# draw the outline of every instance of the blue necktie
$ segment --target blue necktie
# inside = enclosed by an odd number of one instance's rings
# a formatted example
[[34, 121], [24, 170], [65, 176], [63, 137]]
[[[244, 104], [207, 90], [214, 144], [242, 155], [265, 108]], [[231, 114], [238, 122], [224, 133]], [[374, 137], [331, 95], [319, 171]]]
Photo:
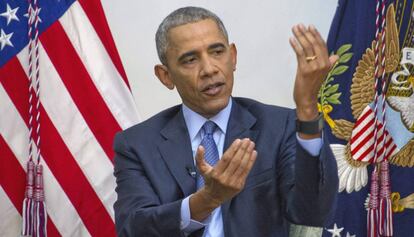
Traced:
[[[202, 128], [204, 132], [204, 135], [200, 144], [200, 145], [204, 147], [205, 151], [204, 159], [209, 165], [213, 166], [217, 163], [219, 159], [219, 155], [217, 147], [213, 137], [214, 130], [218, 127], [217, 126], [214, 122], [210, 121], [206, 121]], [[200, 173], [197, 178], [197, 190], [204, 186], [204, 180]]]

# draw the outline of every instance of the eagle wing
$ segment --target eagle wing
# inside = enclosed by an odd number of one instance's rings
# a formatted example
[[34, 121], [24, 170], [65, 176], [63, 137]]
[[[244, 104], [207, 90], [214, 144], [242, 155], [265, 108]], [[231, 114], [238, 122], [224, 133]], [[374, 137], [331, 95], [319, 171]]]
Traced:
[[361, 59], [359, 61], [352, 79], [351, 92], [351, 98], [350, 96], [352, 113], [354, 118], [358, 119], [363, 110], [367, 105], [373, 101], [375, 93], [375, 87], [374, 89], [375, 81], [374, 75], [375, 71], [375, 58], [373, 49], [376, 43], [375, 39], [372, 43], [372, 48], [367, 48]]
[[385, 38], [386, 36], [385, 61], [385, 67], [386, 73], [390, 73], [395, 71], [397, 68], [399, 64], [400, 55], [399, 44], [398, 27], [395, 18], [395, 13], [394, 6], [392, 3], [388, 8], [386, 18], [386, 27], [385, 31], [386, 33]]
[[414, 167], [414, 140], [411, 140], [395, 155], [390, 159], [390, 163], [398, 166], [407, 167]]

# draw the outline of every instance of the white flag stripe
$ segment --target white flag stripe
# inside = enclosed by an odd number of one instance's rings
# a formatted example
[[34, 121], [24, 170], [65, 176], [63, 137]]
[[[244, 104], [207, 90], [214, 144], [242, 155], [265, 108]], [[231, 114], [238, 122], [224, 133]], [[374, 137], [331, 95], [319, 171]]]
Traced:
[[[360, 149], [355, 152], [355, 150], [356, 146], [360, 145], [360, 141], [359, 143], [356, 143], [356, 142], [352, 144], [351, 149], [352, 150], [354, 159], [356, 158], [360, 159], [363, 153], [367, 150], [371, 149], [370, 147], [373, 146], [374, 142], [374, 140], [373, 138], [369, 138], [363, 145]], [[367, 133], [368, 134], [372, 132], [372, 129], [370, 129], [366, 131]], [[367, 136], [363, 135], [365, 136], [360, 136], [364, 139], [368, 137]], [[378, 132], [378, 137], [379, 139], [380, 135]], [[374, 149], [372, 148], [372, 152], [369, 153], [372, 153]], [[365, 157], [369, 159], [371, 158]]]
[[[86, 237], [90, 235], [77, 212], [64, 191], [53, 175], [47, 164], [43, 161], [43, 170], [45, 191], [45, 197], [47, 204], [47, 211], [50, 218], [53, 222], [60, 233], [64, 236], [77, 236]], [[7, 116], [0, 116], [0, 133], [3, 137], [15, 156], [16, 156], [21, 166], [25, 169], [28, 158], [28, 146], [22, 146], [22, 144], [27, 144], [29, 131], [25, 123], [1, 84], [0, 87], [0, 114], [7, 114]], [[76, 230], [76, 234], [72, 232]]]
[[[374, 154], [374, 141], [375, 141], [374, 137], [374, 133], [372, 133], [372, 138], [369, 139], [354, 155], [355, 158], [362, 159], [362, 161], [369, 161], [372, 157]], [[382, 146], [382, 142], [383, 138], [381, 139], [382, 133], [383, 135], [383, 131], [382, 129], [378, 129], [377, 136], [377, 149], [375, 150], [379, 151], [381, 146]], [[362, 157], [363, 153], [369, 149], [371, 150], [368, 156]], [[369, 132], [371, 133], [373, 129], [370, 129]], [[356, 146], [360, 144], [354, 144]], [[364, 138], [366, 137], [368, 136], [364, 136]], [[368, 130], [367, 133], [368, 135]], [[372, 145], [372, 149], [371, 147]]]
[[4, 190], [0, 184], [0, 204], [1, 202], [0, 209], [0, 236], [5, 236], [3, 237], [12, 236], [20, 236], [21, 228], [21, 224], [22, 218], [11, 201], [8, 197]]
[[[354, 128], [352, 132], [353, 136], [352, 137], [359, 133], [364, 127], [372, 121], [374, 117], [372, 111], [367, 106], [368, 110], [360, 115], [362, 116], [367, 113], [369, 114], [369, 115], [365, 117], [365, 118], [358, 126]], [[363, 140], [365, 139], [367, 134], [369, 134], [373, 131], [374, 127], [374, 123], [368, 127], [365, 132], [358, 137], [358, 139], [351, 143], [354, 144], [358, 144]], [[352, 146], [351, 147], [351, 148], [355, 146], [356, 145]]]
[[[113, 205], [116, 200], [116, 193], [114, 192], [116, 185], [115, 179], [113, 175], [113, 165], [89, 128], [75, 104], [44, 49], [41, 43], [39, 45], [40, 67], [40, 71], [43, 77], [49, 80], [41, 80], [41, 102], [44, 108], [58, 132], [90, 184], [114, 221], [114, 216]], [[23, 66], [27, 59], [27, 47], [17, 55], [21, 65]], [[25, 68], [26, 75], [28, 75], [27, 68]], [[54, 99], [59, 97], [59, 100]]]
[[127, 128], [135, 124], [139, 121], [137, 114], [135, 103], [127, 86], [118, 72], [106, 50], [84, 11], [79, 2], [75, 1], [69, 9], [59, 20], [64, 30], [82, 61], [92, 80], [114, 117], [122, 129]]

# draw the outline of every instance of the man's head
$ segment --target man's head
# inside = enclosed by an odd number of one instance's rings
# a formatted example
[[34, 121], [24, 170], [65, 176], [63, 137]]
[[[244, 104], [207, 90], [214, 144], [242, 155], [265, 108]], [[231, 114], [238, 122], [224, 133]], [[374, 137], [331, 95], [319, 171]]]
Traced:
[[176, 87], [184, 103], [194, 111], [206, 117], [212, 117], [227, 105], [232, 91], [233, 83], [233, 72], [235, 69], [237, 52], [234, 44], [229, 44], [226, 30], [220, 19], [216, 15], [205, 9], [193, 7], [179, 8], [166, 17], [160, 25], [156, 34], [156, 39], [157, 49], [161, 64], [155, 66], [155, 73], [160, 80], [167, 88], [172, 89]]

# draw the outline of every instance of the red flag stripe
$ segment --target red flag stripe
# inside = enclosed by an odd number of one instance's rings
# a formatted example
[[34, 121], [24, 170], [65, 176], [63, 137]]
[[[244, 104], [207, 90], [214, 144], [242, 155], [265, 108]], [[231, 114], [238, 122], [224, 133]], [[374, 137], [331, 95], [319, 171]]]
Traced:
[[[24, 197], [26, 178], [26, 174], [24, 170], [19, 163], [13, 153], [10, 149], [3, 137], [0, 134], [0, 157], [2, 158], [0, 161], [2, 163], [0, 166], [0, 184], [13, 204], [21, 215], [22, 205]], [[48, 215], [47, 233], [49, 237], [57, 237], [61, 236], [58, 231], [52, 220]]]
[[[117, 70], [94, 28], [79, 2], [74, 2], [70, 8], [59, 20], [64, 31], [71, 42], [73, 47], [81, 58], [84, 65], [98, 91], [99, 91], [111, 112], [114, 116], [121, 128], [125, 129], [135, 124], [139, 121], [136, 108], [135, 102], [128, 87], [122, 81], [121, 76]], [[97, 60], [97, 55], [100, 58]]]
[[[55, 225], [60, 227], [59, 229], [61, 233], [66, 236], [72, 236], [72, 230], [66, 226], [72, 226], [77, 229], [77, 236], [90, 236], [86, 228], [80, 220], [80, 217], [64, 191], [53, 175], [47, 164], [43, 162], [44, 174], [44, 183], [46, 190], [54, 190], [51, 192], [45, 192], [47, 202], [47, 206]], [[6, 92], [2, 83], [0, 87], [0, 114], [5, 114], [8, 116], [0, 116], [0, 132], [20, 164], [21, 167], [25, 167], [28, 157], [28, 149], [27, 147], [29, 130], [12, 101], [12, 99]], [[1, 76], [9, 77], [9, 75], [3, 75]], [[17, 71], [22, 68], [16, 68]], [[14, 94], [19, 94], [18, 92]]]
[[[49, 56], [44, 49], [42, 44], [39, 45], [40, 69], [43, 77], [49, 80], [42, 80], [41, 102], [58, 132], [68, 148], [75, 158], [89, 182], [103, 203], [108, 212], [113, 219], [114, 216], [113, 205], [116, 199], [115, 189], [116, 185], [113, 174], [113, 165], [111, 161], [107, 156], [101, 145], [99, 144], [76, 105], [53, 65]], [[22, 66], [27, 60], [27, 47], [22, 52], [18, 54], [18, 58]], [[120, 77], [116, 77], [120, 80]]]
[[378, 152], [378, 157], [380, 157], [382, 156], [385, 149], [387, 149], [387, 153], [385, 159], [388, 159], [392, 153], [395, 148], [396, 145], [393, 142], [393, 140], [391, 136], [390, 137], [387, 131], [386, 132], [386, 142], [383, 147], [382, 144], [382, 138], [381, 141], [381, 148]]
[[87, 179], [62, 140], [49, 118], [45, 113], [43, 107], [41, 107], [42, 118], [41, 122], [44, 133], [49, 135], [42, 137], [42, 142], [49, 145], [42, 148], [43, 159], [44, 159], [52, 171], [54, 175], [62, 187], [77, 210], [87, 229], [88, 229], [92, 236], [115, 235], [115, 231], [112, 219], [99, 198], [91, 186]]
[[8, 85], [9, 91], [12, 91], [13, 99], [14, 103], [21, 105], [16, 108], [24, 121], [28, 124], [29, 118], [29, 102], [28, 104], [29, 98], [28, 90], [29, 86], [29, 83], [27, 79], [25, 83], [14, 83], [15, 78], [27, 78], [25, 72], [23, 70], [19, 70], [21, 67], [19, 62], [17, 58], [13, 57], [12, 59], [7, 62], [4, 66], [0, 68], [0, 75], [2, 75], [0, 78], [0, 83]]
[[[391, 146], [390, 144], [391, 147], [388, 153], [388, 157], [386, 158], [390, 158], [393, 154], [397, 147], [394, 142]], [[390, 143], [392, 142], [391, 140]]]
[[373, 132], [373, 128], [374, 120], [371, 120], [361, 128], [356, 128], [361, 130], [357, 130], [357, 132], [353, 137], [352, 135], [350, 143], [354, 143], [362, 136], [366, 136], [366, 132], [370, 130], [371, 128]]
[[[351, 147], [351, 153], [354, 158], [354, 159], [367, 161], [368, 159], [371, 160], [372, 158], [372, 153], [369, 157], [371, 158], [366, 158], [368, 157], [368, 153], [371, 153], [374, 149], [374, 144], [373, 140], [374, 132], [373, 130], [370, 134], [367, 134], [365, 138], [353, 149]], [[371, 145], [370, 145], [368, 149], [367, 149], [360, 155], [357, 154], [360, 153], [360, 149], [364, 148], [366, 144], [368, 144], [371, 139]], [[378, 144], [377, 149], [378, 151], [378, 147], [381, 145], [382, 139], [383, 141], [384, 136], [382, 133], [381, 135], [378, 139], [377, 145]], [[379, 130], [382, 126], [382, 124], [379, 124]]]
[[[113, 205], [116, 199], [115, 189], [116, 185], [113, 174], [113, 165], [111, 161], [107, 156], [92, 132], [76, 106], [72, 98], [45, 51], [41, 43], [39, 47], [40, 61], [40, 70], [44, 78], [48, 78], [48, 81], [43, 81], [42, 86], [41, 101], [50, 118], [65, 144], [72, 154], [98, 196], [100, 198], [111, 217], [114, 217]], [[23, 64], [28, 59], [24, 57], [26, 54], [24, 51], [18, 54], [19, 61]], [[53, 98], [59, 98], [58, 100]]]
[[78, 0], [78, 1], [84, 10], [88, 17], [91, 23], [95, 29], [101, 41], [106, 49], [118, 71], [129, 88], [129, 85], [125, 71], [122, 65], [121, 59], [115, 46], [113, 38], [103, 10], [102, 4], [101, 4], [100, 0]]
[[371, 133], [367, 134], [361, 142], [360, 142], [355, 146], [353, 146], [352, 142], [351, 145], [351, 152], [352, 156], [355, 156], [360, 149], [366, 146], [364, 145], [370, 140], [371, 140], [374, 133], [373, 130]]
[[[49, 145], [42, 147], [42, 154], [43, 158], [53, 173], [53, 174], [67, 195], [78, 212], [86, 227], [92, 236], [115, 235], [113, 221], [100, 200], [92, 188], [76, 162], [59, 135], [42, 106], [41, 107], [41, 115], [42, 133], [48, 135], [42, 137], [42, 142]], [[23, 78], [13, 78], [12, 83], [8, 80], [3, 80], [2, 83], [6, 91], [14, 102], [17, 95], [27, 84], [27, 76]], [[20, 90], [12, 91], [9, 84], [20, 84], [14, 86], [21, 88]], [[19, 112], [26, 105], [14, 103]], [[25, 73], [18, 73], [19, 76]], [[19, 68], [14, 69], [19, 71]], [[22, 71], [24, 70], [20, 67]]]
[[358, 127], [369, 115], [373, 114], [373, 111], [372, 110], [369, 106], [367, 107], [363, 110], [363, 115], [359, 118], [357, 120], [354, 126], [354, 127]]
[[[45, 49], [72, 98], [85, 120], [91, 130], [109, 158], [113, 160], [114, 154], [112, 147], [113, 138], [116, 132], [122, 130], [115, 119], [97, 90], [83, 64], [66, 35], [59, 21], [55, 23], [51, 26], [41, 35], [40, 39]], [[76, 80], [82, 80], [81, 84]], [[71, 57], [71, 61], [66, 59]], [[57, 37], [59, 41], [54, 40]]]
[[25, 172], [18, 162], [1, 134], [0, 135], [0, 171], [0, 183], [3, 188], [7, 194], [9, 198], [20, 214], [21, 214], [23, 199], [24, 199], [25, 187], [26, 181]]

